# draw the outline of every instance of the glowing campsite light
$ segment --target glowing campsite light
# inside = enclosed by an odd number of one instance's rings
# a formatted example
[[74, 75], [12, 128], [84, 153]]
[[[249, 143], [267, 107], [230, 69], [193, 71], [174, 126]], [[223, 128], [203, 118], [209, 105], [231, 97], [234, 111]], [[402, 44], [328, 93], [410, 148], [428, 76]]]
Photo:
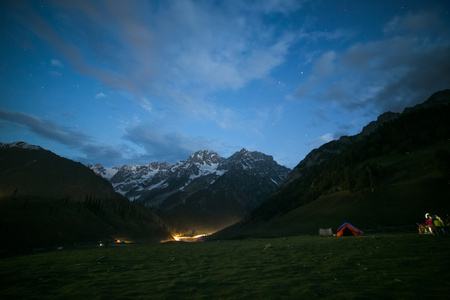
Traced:
[[134, 241], [122, 239], [115, 239], [115, 243], [118, 244], [130, 244], [134, 243]]
[[206, 236], [208, 234], [198, 234], [200, 235], [191, 236], [187, 236], [173, 235], [173, 237], [175, 241], [190, 242], [194, 242], [199, 241], [199, 239]]
[[204, 237], [207, 235], [205, 234], [199, 234], [201, 235], [197, 235], [192, 238], [198, 239], [196, 238]]

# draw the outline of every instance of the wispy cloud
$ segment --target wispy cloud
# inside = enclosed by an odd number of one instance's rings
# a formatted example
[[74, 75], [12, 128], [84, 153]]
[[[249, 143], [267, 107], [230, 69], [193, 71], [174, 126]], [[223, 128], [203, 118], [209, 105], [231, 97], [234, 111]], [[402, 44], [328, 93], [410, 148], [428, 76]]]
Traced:
[[317, 138], [310, 140], [306, 143], [308, 147], [312, 149], [320, 147], [320, 146], [333, 140], [339, 138], [339, 137], [332, 133], [327, 133]]
[[[53, 16], [52, 25], [48, 19], [44, 19], [34, 7], [26, 7], [18, 19], [34, 33], [48, 42], [53, 49], [79, 71], [94, 77], [113, 89], [122, 89], [132, 94], [138, 103], [142, 104], [144, 109], [148, 110], [148, 103], [140, 100], [145, 97], [151, 101], [157, 101], [171, 92], [176, 91], [189, 94], [196, 98], [218, 90], [242, 88], [252, 81], [268, 76], [273, 69], [284, 62], [289, 48], [296, 39], [296, 35], [291, 32], [277, 32], [270, 26], [263, 22], [264, 17], [272, 13], [291, 13], [301, 8], [301, 1], [288, 1], [274, 0], [256, 4], [251, 2], [172, 1], [129, 3], [122, 5], [108, 1], [87, 2], [83, 1], [52, 2], [64, 15], [64, 19]], [[63, 66], [59, 60], [52, 59], [52, 65]], [[68, 30], [79, 34], [69, 36], [63, 34]], [[243, 18], [243, 13], [252, 13], [252, 18]], [[172, 98], [168, 100], [184, 104], [181, 100]], [[83, 18], [84, 22], [71, 22], [75, 19]], [[77, 40], [82, 34], [83, 44]]]
[[211, 149], [212, 144], [208, 141], [200, 137], [194, 138], [175, 132], [162, 132], [161, 128], [149, 125], [141, 124], [133, 127], [127, 128], [124, 138], [137, 145], [145, 149], [148, 159], [152, 158], [152, 161], [167, 162], [173, 163], [177, 161], [181, 158], [186, 158], [193, 153], [201, 149]]
[[96, 100], [97, 99], [104, 98], [107, 96], [102, 92], [98, 93], [95, 95]]
[[140, 101], [141, 105], [141, 107], [147, 111], [147, 112], [151, 112], [152, 110], [152, 106], [150, 102], [147, 98], [143, 97]]
[[51, 59], [51, 66], [59, 68], [63, 68], [64, 67], [61, 61], [60, 61], [56, 59]]
[[26, 128], [41, 137], [61, 144], [77, 150], [85, 156], [76, 157], [77, 159], [84, 162], [95, 163], [101, 161], [109, 166], [113, 166], [117, 161], [126, 159], [123, 155], [125, 148], [124, 146], [116, 146], [102, 145], [97, 143], [89, 136], [81, 132], [62, 126], [50, 121], [42, 119], [32, 115], [13, 111], [0, 110], [0, 119]]
[[92, 144], [84, 144], [80, 149], [86, 156], [76, 158], [80, 161], [91, 164], [96, 164], [101, 161], [106, 167], [116, 166], [118, 161], [122, 161], [126, 160], [126, 156], [123, 154], [127, 152], [125, 146], [115, 146], [101, 145], [90, 143]]
[[[324, 53], [314, 63], [313, 73], [301, 84], [295, 94], [297, 99], [313, 99], [323, 102], [333, 102], [348, 110], [357, 110], [361, 108], [372, 108], [375, 115], [389, 110], [397, 111], [422, 101], [435, 91], [447, 88], [450, 81], [450, 55], [450, 42], [443, 29], [439, 14], [432, 12], [420, 12], [415, 14], [410, 13], [403, 17], [396, 17], [387, 24], [383, 30], [387, 33], [383, 39], [362, 43], [354, 44], [342, 51], [329, 51]], [[409, 34], [414, 29], [414, 35]], [[436, 32], [436, 28], [442, 29]]]
[[411, 33], [418, 34], [416, 33], [425, 34], [429, 34], [433, 35], [437, 32], [441, 32], [445, 27], [445, 25], [441, 18], [438, 15], [440, 14], [436, 11], [421, 11], [417, 12], [408, 12], [403, 16], [396, 16], [391, 20], [387, 23], [383, 29], [384, 32], [390, 34], [399, 34]]
[[18, 112], [12, 111], [0, 110], [0, 119], [23, 126], [42, 137], [52, 140], [56, 141], [67, 146], [80, 147], [90, 142], [90, 138], [81, 132], [75, 131], [69, 128], [62, 127], [50, 121], [41, 119], [29, 114]]

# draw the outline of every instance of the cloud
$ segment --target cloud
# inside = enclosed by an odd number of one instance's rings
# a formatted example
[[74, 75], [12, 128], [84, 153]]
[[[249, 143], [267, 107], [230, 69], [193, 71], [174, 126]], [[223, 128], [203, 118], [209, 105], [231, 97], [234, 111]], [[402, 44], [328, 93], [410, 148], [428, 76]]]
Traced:
[[[161, 128], [140, 123], [133, 127], [129, 127], [125, 129], [126, 134], [122, 137], [131, 143], [144, 149], [144, 151], [138, 151], [135, 147], [131, 147], [125, 144], [110, 145], [102, 144], [96, 141], [91, 137], [70, 128], [62, 126], [50, 121], [41, 119], [35, 116], [19, 112], [0, 110], [0, 119], [17, 125], [25, 127], [32, 132], [43, 138], [54, 141], [78, 151], [81, 155], [71, 158], [87, 164], [93, 164], [100, 163], [106, 166], [116, 166], [121, 163], [124, 164], [147, 164], [152, 161], [175, 163], [181, 159], [185, 159], [195, 152], [201, 149], [220, 151], [216, 140], [213, 148], [213, 143], [203, 138], [197, 137], [191, 137], [175, 132], [163, 132]], [[229, 152], [230, 145], [222, 145], [226, 152]]]
[[124, 138], [145, 149], [147, 158], [153, 161], [157, 161], [161, 162], [165, 161], [171, 163], [177, 162], [181, 158], [186, 158], [193, 153], [201, 149], [211, 149], [211, 143], [202, 138], [189, 137], [175, 132], [164, 133], [157, 127], [151, 126], [147, 124], [140, 124], [138, 126], [127, 128]]
[[115, 146], [101, 145], [94, 142], [92, 138], [80, 132], [54, 123], [50, 121], [41, 119], [29, 114], [19, 112], [0, 110], [0, 119], [17, 125], [26, 127], [27, 129], [41, 137], [61, 144], [80, 151], [84, 156], [77, 157], [74, 159], [88, 163], [96, 163], [100, 162], [107, 166], [111, 166], [115, 165], [117, 161], [125, 159], [124, 158], [123, 154], [127, 148], [123, 146]]
[[425, 34], [434, 34], [443, 30], [445, 30], [445, 25], [441, 18], [437, 17], [437, 12], [433, 11], [420, 11], [415, 13], [409, 12], [402, 16], [397, 16], [388, 22], [383, 29], [384, 33], [394, 34], [401, 33], [399, 34], [409, 33], [418, 34], [416, 33]]
[[49, 71], [49, 73], [50, 75], [59, 77], [62, 76], [62, 73], [57, 71], [51, 70], [53, 71]]
[[0, 110], [0, 119], [23, 126], [42, 137], [52, 140], [56, 141], [67, 146], [80, 147], [84, 145], [90, 141], [90, 138], [84, 134], [80, 132], [72, 130], [68, 128], [62, 127], [50, 121], [40, 119], [32, 115], [27, 114], [19, 112], [15, 112], [3, 110]]
[[306, 143], [307, 147], [312, 149], [317, 148], [324, 144], [336, 139], [340, 137], [335, 135], [337, 134], [329, 133], [327, 133], [307, 142]]
[[103, 92], [99, 92], [101, 93], [96, 94], [95, 98], [97, 99], [101, 98], [105, 98], [106, 96]]
[[334, 139], [334, 137], [332, 133], [329, 133], [325, 134], [319, 137], [321, 138], [319, 138], [322, 142], [326, 143]]
[[141, 102], [141, 107], [147, 111], [147, 112], [151, 112], [152, 111], [152, 107], [150, 102], [147, 98], [143, 97], [145, 98], [142, 98], [140, 102]]
[[99, 94], [95, 95], [95, 99], [105, 98], [107, 96], [103, 93], [97, 93]]
[[[185, 92], [201, 102], [207, 94], [226, 89], [237, 90], [243, 88], [250, 82], [268, 76], [273, 69], [283, 63], [290, 47], [297, 37], [291, 32], [279, 32], [264, 22], [265, 16], [273, 14], [290, 14], [301, 8], [302, 1], [278, 0], [259, 2], [223, 1], [186, 1], [135, 2], [87, 1], [55, 1], [50, 4], [59, 10], [57, 15], [42, 17], [40, 10], [33, 3], [21, 8], [22, 15], [17, 16], [18, 21], [43, 40], [80, 72], [95, 77], [108, 87], [128, 92], [148, 111], [147, 102], [139, 100], [144, 97], [152, 101], [158, 101], [175, 90], [174, 96]], [[62, 65], [60, 61], [53, 59], [51, 64]], [[170, 99], [183, 105], [182, 99]], [[252, 18], [243, 17], [251, 12]]]
[[433, 38], [428, 35], [422, 35], [418, 32], [414, 35], [409, 34], [406, 29], [412, 30], [411, 20], [421, 20], [421, 28], [426, 27], [430, 18], [438, 19], [434, 24], [440, 24], [438, 14], [420, 13], [418, 15], [408, 14], [404, 18], [397, 17], [388, 23], [386, 31], [391, 32], [395, 30], [395, 35], [388, 35], [383, 39], [362, 43], [353, 44], [342, 51], [329, 51], [322, 54], [314, 63], [313, 72], [298, 88], [295, 94], [296, 99], [313, 99], [320, 102], [331, 102], [339, 105], [347, 110], [371, 109], [374, 114], [379, 114], [386, 111], [401, 111], [405, 106], [412, 106], [427, 99], [430, 94], [436, 91], [447, 88], [450, 82], [450, 55], [450, 45], [448, 38], [444, 39], [448, 31], [442, 31]]
[[52, 59], [51, 61], [51, 65], [58, 68], [62, 68], [64, 67], [62, 63], [60, 63], [62, 62], [56, 59]]
[[[259, 1], [251, 2], [249, 1], [245, 2], [246, 8], [247, 10], [252, 11], [262, 12], [266, 14], [280, 13], [285, 14], [289, 14], [296, 11], [302, 7], [304, 3], [309, 0], [267, 0], [265, 1]], [[235, 5], [243, 3], [243, 1], [230, 1]]]
[[109, 146], [93, 144], [87, 144], [83, 146], [82, 145], [81, 150], [85, 155], [84, 157], [77, 157], [76, 159], [87, 163], [94, 164], [101, 162], [105, 166], [109, 167], [112, 166], [116, 166], [117, 162], [124, 159], [124, 155], [123, 155], [125, 148], [120, 146]]

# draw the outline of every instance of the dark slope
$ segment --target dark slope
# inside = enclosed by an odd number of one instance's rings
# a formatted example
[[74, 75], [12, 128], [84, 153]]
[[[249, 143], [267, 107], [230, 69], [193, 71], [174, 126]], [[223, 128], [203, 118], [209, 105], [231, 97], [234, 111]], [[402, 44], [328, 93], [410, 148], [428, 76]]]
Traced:
[[159, 218], [151, 211], [138, 203], [132, 203], [126, 198], [115, 192], [113, 188], [108, 181], [95, 175], [90, 169], [79, 163], [60, 157], [49, 151], [22, 143], [0, 144], [0, 237], [2, 249], [50, 246], [58, 244], [66, 244], [96, 242], [107, 239], [124, 238], [144, 239], [148, 240], [166, 238], [169, 234], [161, 227]]
[[[425, 212], [429, 212], [444, 215], [450, 212], [450, 204], [448, 200], [450, 193], [449, 177], [450, 163], [450, 89], [433, 94], [425, 103], [405, 110], [401, 116], [385, 122], [371, 133], [361, 138], [350, 137], [346, 147], [338, 143], [339, 149], [332, 155], [325, 156], [330, 150], [332, 143], [323, 146], [315, 151], [315, 155], [321, 155], [326, 158], [301, 169], [301, 173], [294, 174], [301, 168], [295, 168], [287, 181], [277, 193], [259, 207], [245, 220], [216, 234], [217, 238], [253, 235], [264, 236], [274, 236], [307, 233], [316, 234], [318, 227], [331, 227], [335, 229], [345, 221], [355, 222], [357, 227], [367, 229], [406, 225], [414, 226], [415, 222], [421, 221]], [[298, 166], [305, 166], [305, 162], [301, 162]]]
[[11, 196], [34, 196], [54, 198], [63, 198], [68, 197], [75, 200], [88, 196], [93, 197], [116, 197], [117, 195], [108, 181], [97, 176], [93, 176], [93, 172], [82, 164], [58, 156], [50, 151], [21, 142], [10, 144], [0, 144], [0, 197]]

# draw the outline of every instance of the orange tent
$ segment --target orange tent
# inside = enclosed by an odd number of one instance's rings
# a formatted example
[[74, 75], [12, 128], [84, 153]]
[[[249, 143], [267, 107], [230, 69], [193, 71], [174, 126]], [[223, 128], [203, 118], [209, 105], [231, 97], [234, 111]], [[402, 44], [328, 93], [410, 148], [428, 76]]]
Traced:
[[339, 227], [337, 231], [336, 236], [362, 236], [363, 234], [363, 232], [355, 227], [349, 223], [345, 222], [344, 224]]

